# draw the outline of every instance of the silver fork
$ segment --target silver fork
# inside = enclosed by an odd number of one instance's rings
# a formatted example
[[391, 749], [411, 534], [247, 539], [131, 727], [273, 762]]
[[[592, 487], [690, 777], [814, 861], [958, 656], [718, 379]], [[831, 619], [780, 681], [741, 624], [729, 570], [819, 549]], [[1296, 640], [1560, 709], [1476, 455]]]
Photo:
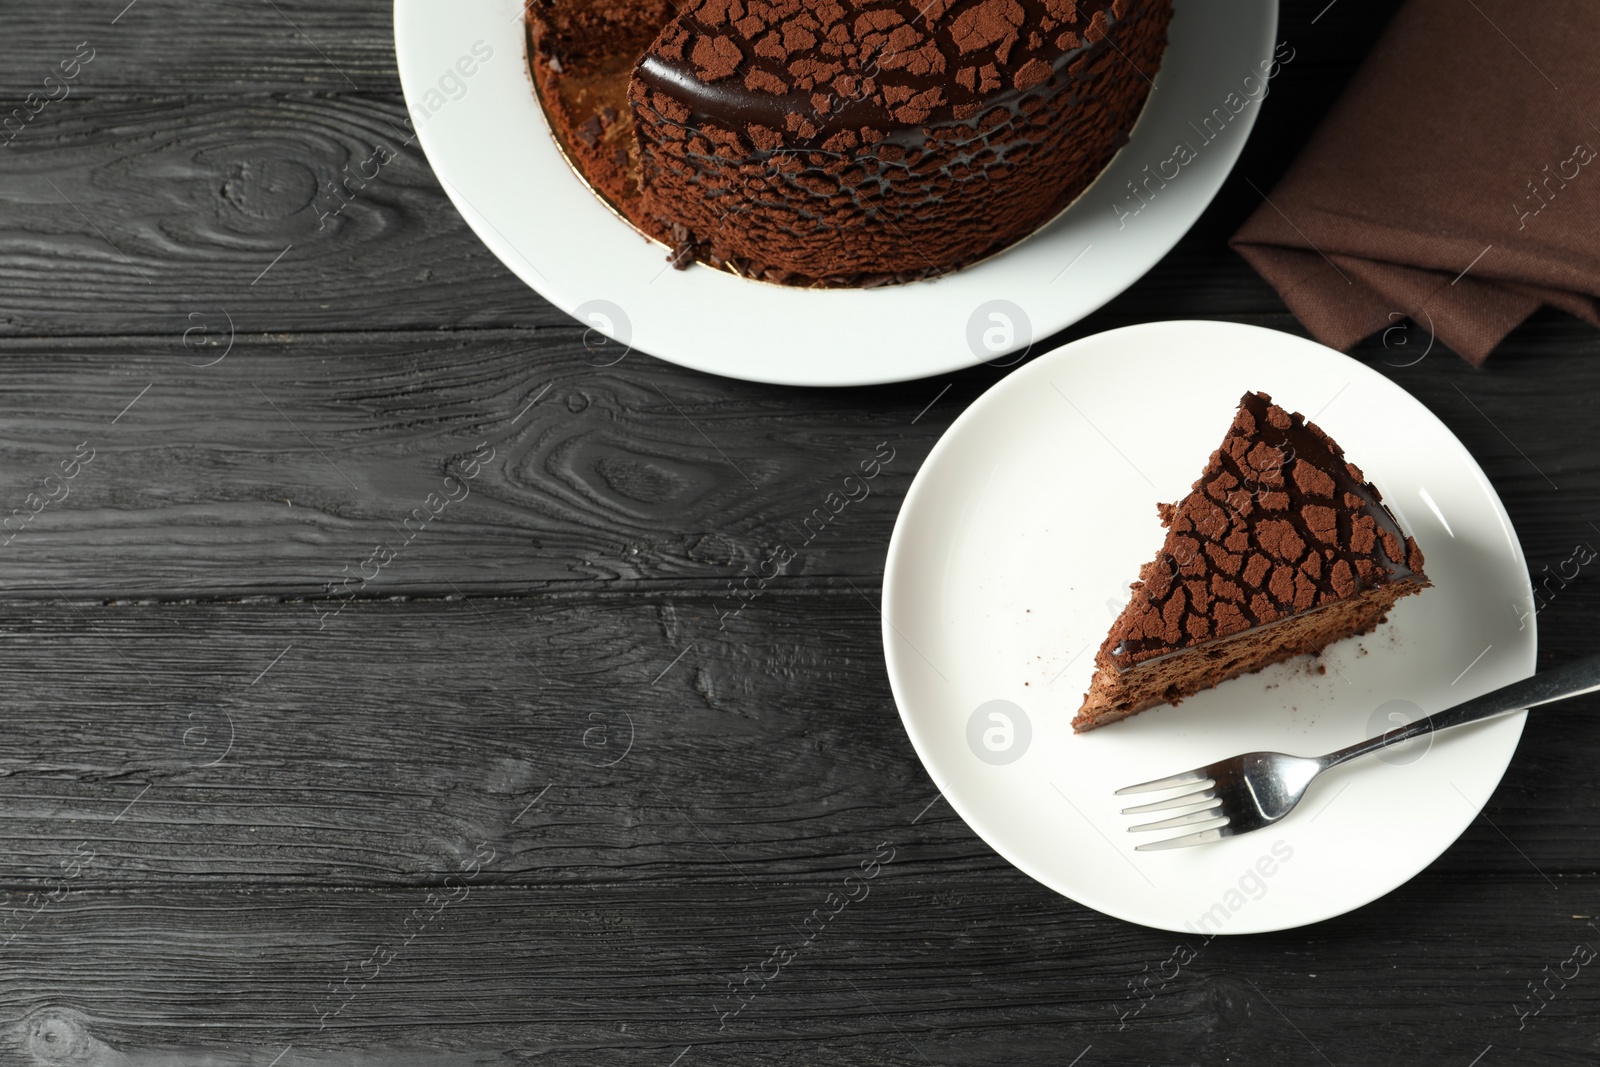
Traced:
[[1299, 803], [1313, 779], [1334, 766], [1432, 732], [1490, 718], [1600, 690], [1600, 654], [1544, 672], [1321, 757], [1300, 757], [1274, 752], [1245, 753], [1186, 772], [1117, 790], [1116, 796], [1197, 785], [1201, 788], [1174, 798], [1127, 808], [1121, 814], [1131, 815], [1185, 808], [1192, 809], [1176, 816], [1131, 827], [1130, 832], [1164, 830], [1223, 820], [1216, 825], [1170, 839], [1138, 845], [1140, 851], [1187, 847], [1255, 831], [1283, 819]]

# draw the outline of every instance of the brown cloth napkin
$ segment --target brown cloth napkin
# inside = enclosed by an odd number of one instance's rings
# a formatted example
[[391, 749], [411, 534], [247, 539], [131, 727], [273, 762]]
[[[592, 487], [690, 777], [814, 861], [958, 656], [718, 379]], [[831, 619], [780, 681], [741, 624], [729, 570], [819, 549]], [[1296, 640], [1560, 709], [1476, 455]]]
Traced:
[[1292, 168], [1231, 241], [1319, 341], [1342, 350], [1409, 317], [1476, 365], [1540, 304], [1551, 304], [1600, 326], [1600, 4], [1595, 0], [1408, 0]]

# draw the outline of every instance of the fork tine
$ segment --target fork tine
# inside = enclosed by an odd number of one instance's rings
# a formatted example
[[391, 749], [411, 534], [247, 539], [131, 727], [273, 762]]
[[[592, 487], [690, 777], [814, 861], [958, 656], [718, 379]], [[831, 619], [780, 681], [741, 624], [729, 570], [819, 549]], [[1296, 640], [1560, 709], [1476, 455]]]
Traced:
[[1224, 825], [1171, 839], [1137, 845], [1135, 850], [1144, 851], [1173, 849], [1214, 842], [1237, 834], [1230, 825]]
[[1159, 790], [1184, 785], [1208, 781], [1210, 777], [1205, 773], [1207, 768], [1197, 768], [1192, 770], [1151, 781], [1118, 789], [1114, 795], [1122, 795]]
[[1121, 814], [1125, 815], [1140, 814], [1193, 805], [1216, 797], [1216, 787], [1212, 786], [1200, 790], [1169, 799], [1131, 807], [1122, 810]]
[[1173, 828], [1218, 819], [1227, 819], [1226, 815], [1221, 812], [1222, 803], [1219, 798], [1209, 803], [1206, 808], [1167, 819], [1129, 827], [1129, 832], [1149, 831]]

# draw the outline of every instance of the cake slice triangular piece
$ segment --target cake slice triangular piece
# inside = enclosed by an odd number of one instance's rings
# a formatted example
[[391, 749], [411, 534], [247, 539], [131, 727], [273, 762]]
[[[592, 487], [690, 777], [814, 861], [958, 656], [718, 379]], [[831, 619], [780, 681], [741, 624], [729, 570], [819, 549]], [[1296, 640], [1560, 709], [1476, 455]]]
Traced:
[[1108, 724], [1160, 704], [1174, 704], [1204, 688], [1376, 628], [1396, 600], [1428, 586], [1420, 548], [1402, 530], [1376, 490], [1333, 440], [1297, 413], [1287, 413], [1262, 392], [1243, 396], [1231, 428], [1187, 496], [1176, 505], [1157, 505], [1167, 533], [1159, 554], [1142, 568], [1130, 599], [1096, 656], [1096, 674], [1072, 725], [1077, 733]]

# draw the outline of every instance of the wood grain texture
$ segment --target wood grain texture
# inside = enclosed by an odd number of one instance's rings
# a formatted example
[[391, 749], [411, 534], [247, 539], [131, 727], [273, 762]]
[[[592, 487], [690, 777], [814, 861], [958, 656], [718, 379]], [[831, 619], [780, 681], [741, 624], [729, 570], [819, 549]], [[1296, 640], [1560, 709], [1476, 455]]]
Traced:
[[[45, 508], [0, 547], [0, 596], [50, 598], [64, 592], [104, 598], [318, 596], [358, 570], [376, 544], [408, 539], [402, 524], [485, 442], [495, 451], [464, 500], [443, 512], [365, 590], [371, 596], [526, 592], [562, 585], [619, 589], [657, 581], [720, 589], [754, 571], [861, 464], [888, 448], [869, 497], [848, 507], [805, 547], [780, 581], [857, 576], [875, 583], [900, 502], [914, 472], [954, 415], [1005, 372], [989, 366], [924, 383], [843, 391], [793, 390], [710, 378], [633, 354], [611, 367], [597, 367], [578, 330], [271, 336], [229, 334], [215, 312], [162, 341], [82, 339], [1, 340], [0, 517], [10, 516], [83, 441], [96, 452], [64, 501]], [[1477, 456], [1507, 504], [1535, 573], [1566, 558], [1578, 540], [1600, 537], [1600, 478], [1590, 397], [1600, 384], [1600, 335], [1553, 312], [1529, 324], [1480, 372], [1441, 349], [1414, 363], [1430, 340], [1418, 326], [1372, 342], [1360, 355], [1435, 411]]]
[[[1423, 879], [1351, 918], [1299, 933], [1211, 941], [1104, 922], [1060, 903], [1036, 885], [998, 899], [985, 876], [928, 875], [902, 865], [919, 847], [894, 828], [858, 843], [863, 856], [887, 836], [898, 843], [894, 860], [802, 949], [796, 927], [825, 901], [825, 887], [727, 885], [712, 900], [696, 885], [578, 886], [536, 892], [493, 885], [490, 869], [434, 904], [426, 889], [272, 892], [229, 898], [182, 889], [144, 898], [85, 891], [61, 905], [38, 936], [10, 947], [15, 1015], [0, 1036], [17, 1064], [192, 1067], [340, 1064], [517, 1065], [536, 1063], [722, 1064], [837, 1063], [1015, 1064], [1086, 1063], [1468, 1064], [1490, 1046], [1497, 1061], [1581, 1066], [1594, 1062], [1600, 985], [1577, 978], [1518, 1030], [1527, 983], [1596, 935], [1561, 902], [1514, 884]], [[785, 967], [744, 983], [781, 944], [796, 952]], [[730, 1017], [732, 983], [747, 984], [745, 1009]], [[1519, 914], [1526, 937], [1505, 937], [1504, 917]], [[1145, 995], [1144, 978], [1165, 973], [1160, 995]], [[1189, 963], [1163, 967], [1182, 948]], [[1419, 930], [1419, 909], [1434, 920]]]
[[[672, 881], [702, 883], [711, 899], [729, 885], [823, 884], [848, 874], [873, 833], [917, 824], [918, 852], [896, 863], [932, 874], [987, 872], [997, 900], [1022, 891], [1029, 880], [996, 857], [942, 803], [902, 732], [878, 653], [878, 610], [862, 593], [847, 588], [765, 594], [724, 626], [714, 598], [677, 593], [579, 594], [509, 599], [356, 602], [324, 620], [312, 604], [16, 604], [8, 610], [0, 685], [12, 707], [0, 777], [0, 848], [7, 857], [5, 883], [24, 895], [66, 885], [164, 892], [163, 888], [436, 884], [482, 841], [497, 850], [496, 880], [534, 886]], [[1543, 892], [1565, 879], [1592, 880], [1600, 865], [1592, 830], [1600, 817], [1597, 771], [1587, 754], [1600, 739], [1599, 698], [1587, 698], [1531, 715], [1521, 752], [1482, 820], [1434, 866], [1443, 878], [1509, 880]], [[1547, 610], [1547, 627], [1600, 611], [1600, 588], [1577, 587]], [[1547, 660], [1571, 657], [1582, 637], [1546, 643]], [[34, 900], [14, 899], [0, 922], [23, 923]], [[1075, 693], [1063, 683], [1058, 713], [1071, 714]]]
[[[379, 541], [406, 549], [366, 590], [366, 595], [517, 591], [558, 583], [606, 584], [684, 579], [718, 588], [750, 571], [783, 540], [802, 545], [802, 524], [865, 462], [880, 472], [867, 483], [869, 495], [831, 518], [788, 569], [795, 576], [878, 574], [899, 498], [952, 412], [1002, 372], [973, 372], [941, 402], [939, 383], [860, 392], [794, 391], [721, 381], [639, 357], [599, 370], [574, 329], [531, 339], [515, 333], [480, 332], [443, 336], [240, 338], [222, 362], [199, 368], [226, 348], [187, 348], [175, 337], [154, 355], [148, 342], [61, 341], [0, 343], [0, 400], [11, 413], [0, 436], [0, 515], [9, 515], [81, 441], [96, 451], [66, 499], [32, 518], [5, 546], [7, 593], [52, 597], [67, 589], [108, 596], [309, 596], [356, 572]], [[461, 500], [423, 529], [405, 523], [433, 492], [442, 494], [484, 442], [493, 453]]]
[[0, 156], [0, 303], [5, 331], [14, 334], [143, 334], [176, 338], [192, 325], [189, 313], [231, 318], [243, 332], [399, 327], [551, 325], [568, 321], [519, 282], [478, 242], [445, 197], [406, 128], [398, 96], [381, 97], [163, 98], [157, 100], [89, 99], [39, 116]]
[[349, 0], [252, 2], [248, 0], [90, 0], [78, 4], [46, 7], [19, 5], [7, 12], [4, 75], [0, 79], [0, 96], [20, 96], [39, 88], [43, 79], [84, 40], [95, 48], [95, 57], [75, 80], [73, 97], [115, 94], [257, 94], [273, 92], [345, 93], [392, 88], [397, 81], [391, 4]]
[[[1134, 928], [1054, 896], [995, 856], [938, 797], [901, 729], [883, 673], [876, 603], [886, 541], [912, 475], [956, 414], [1007, 371], [994, 367], [877, 390], [793, 391], [695, 375], [634, 352], [615, 366], [585, 350], [582, 330], [519, 283], [467, 230], [404, 132], [387, 2], [95, 2], [7, 10], [0, 38], [0, 115], [87, 39], [97, 51], [69, 98], [52, 104], [0, 153], [0, 526], [0, 689], [7, 707], [0, 785], [0, 1063], [60, 1067], [327, 1067], [335, 1065], [1078, 1063], [1592, 1064], [1600, 983], [1588, 967], [1537, 1014], [1531, 989], [1600, 932], [1596, 697], [1533, 714], [1506, 780], [1465, 836], [1416, 880], [1355, 913], [1290, 934], [1206, 941]], [[1404, 322], [1355, 353], [1418, 397], [1464, 440], [1506, 502], [1536, 576], [1600, 534], [1600, 463], [1591, 398], [1600, 387], [1600, 335], [1565, 316], [1539, 314], [1477, 372]], [[1164, 318], [1227, 318], [1300, 333], [1278, 298], [1224, 244], [1305, 142], [1397, 5], [1324, 4], [1285, 5], [1280, 36], [1295, 48], [1235, 174], [1191, 233], [1127, 294], [1035, 351], [1112, 326]], [[724, 625], [727, 591], [883, 441], [896, 457], [760, 597]], [[1594, 651], [1600, 580], [1583, 572], [1539, 614], [1542, 664]], [[750, 978], [885, 841], [894, 860], [773, 979]], [[342, 209], [328, 186], [382, 144], [397, 156]], [[420, 524], [413, 510], [467, 472], [480, 443], [495, 450], [461, 498]], [[94, 451], [63, 497], [23, 516], [80, 444]], [[403, 546], [355, 596], [345, 584], [381, 543]], [[1179, 944], [1197, 953], [1168, 981]]]

